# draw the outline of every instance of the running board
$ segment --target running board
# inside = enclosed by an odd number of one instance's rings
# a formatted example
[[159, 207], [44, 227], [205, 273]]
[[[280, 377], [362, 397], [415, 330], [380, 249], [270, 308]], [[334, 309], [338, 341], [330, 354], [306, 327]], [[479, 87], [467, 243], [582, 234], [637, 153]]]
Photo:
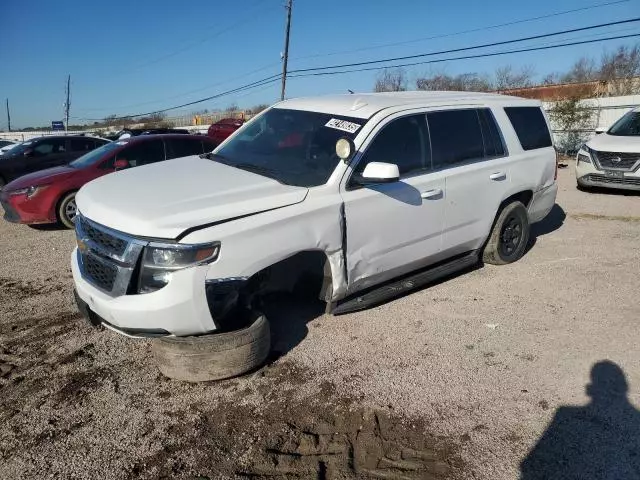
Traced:
[[479, 260], [479, 251], [473, 251], [456, 258], [405, 277], [400, 280], [395, 280], [377, 287], [362, 294], [357, 294], [340, 302], [333, 308], [331, 313], [338, 315], [366, 309], [418, 288], [454, 273], [477, 264]]

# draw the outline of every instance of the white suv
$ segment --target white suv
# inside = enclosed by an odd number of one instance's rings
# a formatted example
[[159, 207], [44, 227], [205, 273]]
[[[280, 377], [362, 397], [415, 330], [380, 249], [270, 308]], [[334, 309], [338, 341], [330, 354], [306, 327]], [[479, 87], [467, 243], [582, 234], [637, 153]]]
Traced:
[[578, 152], [576, 163], [576, 174], [578, 186], [582, 188], [595, 187], [601, 187], [630, 190], [640, 190], [640, 108], [635, 108], [624, 115], [605, 133], [597, 135], [587, 142]]
[[341, 313], [365, 308], [480, 261], [503, 265], [521, 258], [527, 246], [530, 224], [542, 220], [554, 206], [556, 195], [556, 156], [546, 118], [538, 101], [491, 94], [446, 92], [407, 92], [293, 99], [281, 102], [248, 122], [210, 154], [159, 163], [105, 176], [84, 186], [78, 193], [77, 246], [70, 258], [80, 310], [93, 322], [131, 336], [189, 336], [233, 331], [241, 327], [237, 309], [254, 309], [263, 293], [273, 290], [311, 291], [327, 303], [327, 311]]

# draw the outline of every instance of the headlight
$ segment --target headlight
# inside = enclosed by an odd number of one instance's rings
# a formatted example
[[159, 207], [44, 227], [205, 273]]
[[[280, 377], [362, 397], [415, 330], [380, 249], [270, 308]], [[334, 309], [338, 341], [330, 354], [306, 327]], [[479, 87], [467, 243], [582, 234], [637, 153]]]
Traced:
[[197, 265], [211, 263], [217, 259], [220, 251], [220, 242], [192, 245], [167, 245], [150, 243], [144, 250], [138, 286], [138, 293], [149, 293], [158, 290], [169, 283], [173, 271]]
[[47, 188], [49, 186], [45, 185], [41, 185], [43, 186], [32, 186], [9, 192], [9, 195], [14, 196], [16, 196], [26, 194], [27, 198], [31, 198], [41, 191]]
[[588, 146], [584, 145], [580, 148], [580, 149], [577, 156], [577, 163], [592, 163], [591, 156], [591, 150]]

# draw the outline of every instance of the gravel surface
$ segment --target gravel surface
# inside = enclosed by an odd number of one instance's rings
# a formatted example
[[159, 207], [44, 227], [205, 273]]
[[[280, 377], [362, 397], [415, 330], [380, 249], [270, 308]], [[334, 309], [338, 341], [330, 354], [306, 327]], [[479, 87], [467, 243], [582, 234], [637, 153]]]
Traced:
[[90, 328], [79, 319], [72, 301], [69, 255], [74, 243], [73, 232], [51, 228], [35, 229], [0, 221], [0, 478], [274, 478], [470, 478], [498, 480], [520, 478], [640, 478], [640, 360], [636, 352], [639, 339], [640, 195], [577, 191], [572, 165], [560, 171], [558, 205], [544, 222], [535, 226], [535, 240], [525, 257], [514, 265], [478, 268], [370, 310], [338, 317], [326, 316], [318, 305], [301, 305], [292, 300], [274, 302], [268, 313], [274, 333], [273, 355], [267, 366], [244, 377], [216, 383], [191, 385], [167, 380], [158, 373], [150, 357], [150, 344]]

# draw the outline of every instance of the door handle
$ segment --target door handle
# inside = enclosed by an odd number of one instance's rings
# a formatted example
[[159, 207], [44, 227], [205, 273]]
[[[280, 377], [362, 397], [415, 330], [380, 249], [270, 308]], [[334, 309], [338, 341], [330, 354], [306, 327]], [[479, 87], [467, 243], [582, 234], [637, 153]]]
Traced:
[[421, 198], [426, 199], [437, 199], [442, 198], [443, 194], [443, 193], [442, 189], [439, 188], [426, 191], [421, 193]]
[[489, 178], [494, 181], [500, 181], [505, 180], [507, 176], [505, 172], [498, 172], [491, 174]]

